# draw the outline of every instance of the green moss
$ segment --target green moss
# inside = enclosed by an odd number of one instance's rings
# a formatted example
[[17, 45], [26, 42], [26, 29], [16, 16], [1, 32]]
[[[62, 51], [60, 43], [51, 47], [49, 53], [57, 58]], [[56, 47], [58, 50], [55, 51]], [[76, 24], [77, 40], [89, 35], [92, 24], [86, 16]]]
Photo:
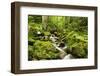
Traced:
[[87, 56], [86, 50], [79, 47], [73, 47], [72, 50], [72, 55], [77, 58], [86, 58]]
[[55, 49], [55, 48], [50, 41], [41, 41], [37, 40], [34, 45], [33, 47], [35, 48], [31, 49], [33, 53], [32, 54], [30, 52], [30, 55], [32, 55], [33, 58], [31, 59], [38, 59], [36, 60], [47, 59], [58, 59], [59, 58], [59, 54], [60, 54], [58, 50]]

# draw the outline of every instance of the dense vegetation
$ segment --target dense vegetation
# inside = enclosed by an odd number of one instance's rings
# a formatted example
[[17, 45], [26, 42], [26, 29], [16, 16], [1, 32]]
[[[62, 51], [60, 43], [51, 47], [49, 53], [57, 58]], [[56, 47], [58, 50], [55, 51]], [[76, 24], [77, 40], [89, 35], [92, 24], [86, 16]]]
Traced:
[[[87, 58], [88, 52], [88, 48], [87, 50], [88, 46], [88, 21], [87, 17], [79, 17], [63, 16], [49, 16], [33, 15], [29, 15], [28, 18], [28, 60], [45, 60], [58, 59], [62, 59], [65, 55], [70, 54], [75, 58]], [[61, 56], [62, 52], [59, 50], [63, 50], [64, 52], [63, 57]]]

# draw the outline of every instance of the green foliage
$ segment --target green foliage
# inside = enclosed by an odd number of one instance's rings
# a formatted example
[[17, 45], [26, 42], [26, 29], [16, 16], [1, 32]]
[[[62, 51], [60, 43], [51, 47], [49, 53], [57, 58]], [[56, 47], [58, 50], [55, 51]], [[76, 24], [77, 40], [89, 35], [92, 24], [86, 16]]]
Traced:
[[86, 58], [87, 56], [87, 49], [80, 47], [73, 47], [72, 50], [72, 55], [77, 58]]
[[53, 59], [59, 59], [60, 54], [58, 50], [51, 44], [53, 44], [51, 40], [50, 41], [50, 36], [53, 35], [55, 35], [57, 37], [57, 41], [55, 42], [59, 43], [63, 42], [66, 46], [67, 44], [67, 49], [65, 49], [66, 52], [71, 54], [76, 58], [87, 58], [88, 54], [88, 49], [87, 51], [88, 45], [88, 19], [87, 17], [83, 17], [61, 16], [47, 16], [33, 15], [29, 15], [28, 18], [28, 56], [29, 58], [27, 59], [32, 60]]
[[49, 36], [50, 34], [50, 32], [46, 32], [45, 30], [44, 34], [45, 36]]
[[33, 15], [35, 16], [29, 15], [28, 18], [28, 23], [42, 23], [42, 17], [38, 15]]
[[34, 44], [33, 48], [29, 46], [29, 61], [32, 57], [33, 60], [38, 60], [45, 59], [43, 60], [48, 59], [58, 59], [59, 57], [59, 53], [60, 55], [59, 51], [56, 50], [50, 41], [41, 41], [37, 40]]
[[66, 22], [67, 20], [66, 25], [67, 31], [69, 32], [73, 31], [84, 34], [84, 33], [87, 34], [88, 25], [87, 27], [87, 25], [88, 21], [86, 20], [88, 20], [87, 17], [66, 17]]
[[[88, 45], [87, 36], [88, 35], [83, 36], [85, 35], [81, 35], [78, 33], [73, 31], [71, 32], [66, 36], [67, 40], [68, 48], [72, 49], [71, 50], [70, 52], [68, 51], [70, 53], [75, 57], [78, 58], [86, 58], [87, 56], [88, 51], [87, 53], [88, 50], [86, 49], [88, 48], [87, 43]], [[66, 48], [66, 50], [67, 50], [67, 49]]]
[[[63, 31], [62, 30], [64, 29], [65, 23], [65, 17], [63, 16], [49, 16], [48, 24], [48, 28], [51, 30]], [[50, 29], [51, 28], [53, 29]]]
[[29, 44], [28, 49], [28, 60], [33, 60], [33, 54], [34, 54], [33, 50], [33, 46], [30, 46]]

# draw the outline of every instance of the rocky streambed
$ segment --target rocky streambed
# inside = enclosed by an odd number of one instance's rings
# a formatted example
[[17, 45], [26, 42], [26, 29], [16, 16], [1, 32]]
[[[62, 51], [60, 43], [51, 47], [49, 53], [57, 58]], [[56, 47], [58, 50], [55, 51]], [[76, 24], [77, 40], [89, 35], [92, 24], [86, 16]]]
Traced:
[[[60, 58], [63, 59], [74, 59], [74, 56], [70, 55], [72, 54], [69, 54], [63, 50], [67, 49], [67, 45], [66, 45], [63, 43], [58, 43], [57, 45], [57, 39], [58, 39], [55, 35], [54, 38], [51, 34], [50, 38], [53, 43], [52, 44], [60, 53]], [[62, 45], [62, 46], [61, 47], [61, 45]]]

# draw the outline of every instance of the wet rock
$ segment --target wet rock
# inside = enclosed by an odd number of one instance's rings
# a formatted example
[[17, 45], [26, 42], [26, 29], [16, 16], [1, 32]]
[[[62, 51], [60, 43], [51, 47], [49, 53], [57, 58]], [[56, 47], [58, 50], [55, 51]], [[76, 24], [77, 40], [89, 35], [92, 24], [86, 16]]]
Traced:
[[65, 48], [65, 43], [63, 42], [62, 41], [59, 45], [59, 47], [63, 48], [64, 46]]
[[74, 59], [74, 58], [71, 54], [67, 54], [63, 59]]

